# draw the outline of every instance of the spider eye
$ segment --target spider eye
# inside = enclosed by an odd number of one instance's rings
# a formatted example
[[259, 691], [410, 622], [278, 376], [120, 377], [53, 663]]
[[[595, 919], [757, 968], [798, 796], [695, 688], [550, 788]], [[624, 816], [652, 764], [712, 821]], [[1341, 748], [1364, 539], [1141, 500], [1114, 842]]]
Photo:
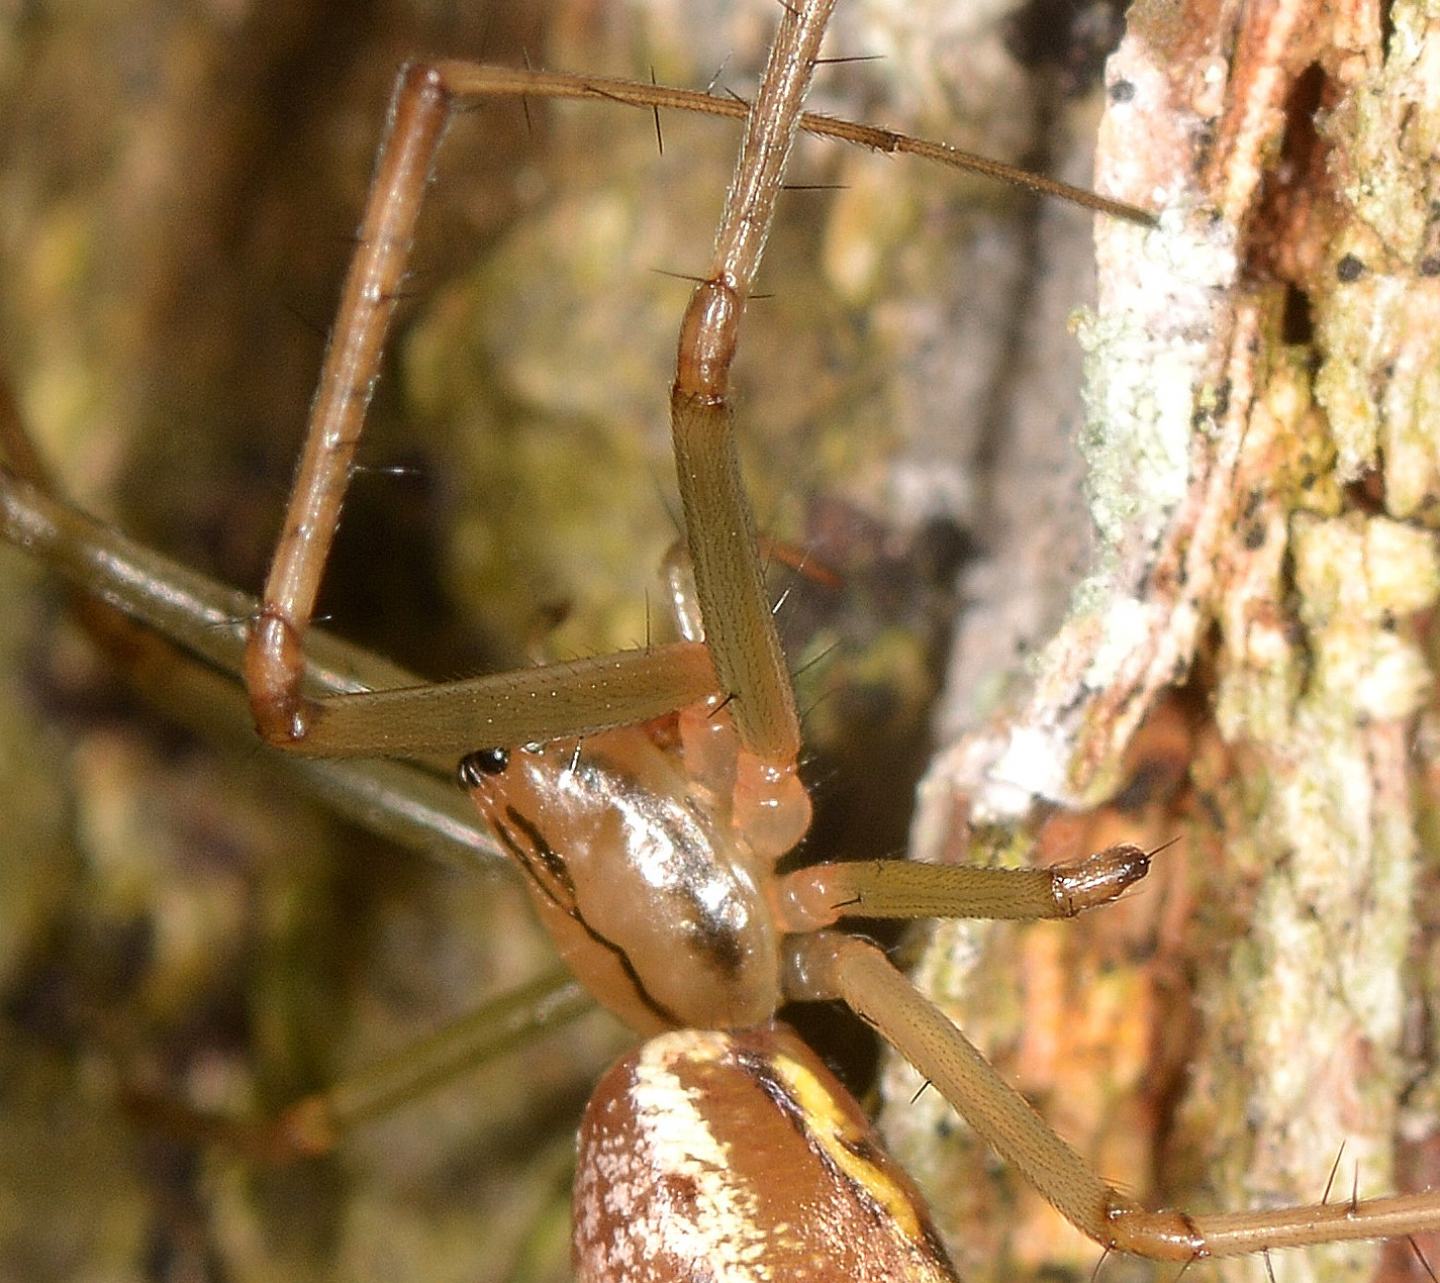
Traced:
[[460, 761], [457, 772], [460, 786], [468, 791], [481, 785], [485, 777], [502, 774], [508, 767], [510, 756], [506, 749], [497, 747], [477, 750], [468, 754]]

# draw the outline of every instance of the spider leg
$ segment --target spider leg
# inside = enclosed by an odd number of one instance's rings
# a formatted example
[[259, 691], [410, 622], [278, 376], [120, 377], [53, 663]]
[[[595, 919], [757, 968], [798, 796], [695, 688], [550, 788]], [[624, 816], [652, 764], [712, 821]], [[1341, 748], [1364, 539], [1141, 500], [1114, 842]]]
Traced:
[[1409, 1234], [1440, 1227], [1440, 1194], [1430, 1193], [1197, 1216], [1178, 1210], [1147, 1211], [1108, 1184], [989, 1063], [966, 1037], [897, 970], [877, 947], [855, 938], [824, 931], [790, 938], [786, 991], [794, 999], [843, 1000], [919, 1070], [999, 1155], [1014, 1166], [1076, 1227], [1106, 1248], [1153, 1259], [1185, 1262], [1321, 1243]]
[[906, 919], [953, 918], [1021, 920], [1064, 919], [1111, 902], [1148, 873], [1150, 855], [1136, 846], [1121, 843], [1077, 860], [1040, 868], [1000, 868], [969, 865], [939, 865], [900, 860], [864, 861], [808, 866], [781, 877], [778, 895], [787, 929], [794, 932], [814, 931], [845, 917]]

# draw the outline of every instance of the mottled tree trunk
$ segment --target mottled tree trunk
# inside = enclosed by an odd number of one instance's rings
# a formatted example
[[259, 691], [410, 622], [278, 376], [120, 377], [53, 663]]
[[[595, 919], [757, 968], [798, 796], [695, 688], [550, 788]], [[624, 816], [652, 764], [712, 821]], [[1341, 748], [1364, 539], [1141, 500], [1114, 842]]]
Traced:
[[[1017, 822], [1037, 831], [1042, 858], [1128, 834], [1156, 842], [1179, 836], [1142, 894], [1059, 942], [1052, 932], [939, 931], [920, 969], [957, 1017], [1107, 1174], [1150, 1200], [1209, 1209], [1316, 1199], [1344, 1141], [1335, 1199], [1430, 1183], [1437, 1130], [1432, 1041], [1433, 693], [1428, 621], [1438, 586], [1434, 525], [1440, 465], [1440, 27], [1427, 5], [1281, 3], [1137, 5], [1105, 77], [1110, 106], [1100, 128], [1097, 185], [1163, 212], [1160, 229], [1099, 228], [1099, 302], [1075, 326], [1087, 355], [1085, 451], [1098, 550], [1062, 624], [1033, 661], [1024, 693], [990, 708], [955, 690], [954, 740], [928, 773], [916, 833], [922, 857], [956, 858], [968, 833], [1008, 859]], [[893, 1131], [989, 1228], [959, 1249], [971, 1273], [1009, 1276], [1094, 1258], [977, 1155], [934, 1148], [902, 1073], [886, 1115]], [[1404, 1244], [1386, 1253], [1365, 1245], [1277, 1255], [1277, 1278], [1357, 1279], [1419, 1270]], [[1229, 1277], [1265, 1278], [1258, 1260], [1218, 1266]], [[1145, 1270], [1111, 1260], [1105, 1276]]]

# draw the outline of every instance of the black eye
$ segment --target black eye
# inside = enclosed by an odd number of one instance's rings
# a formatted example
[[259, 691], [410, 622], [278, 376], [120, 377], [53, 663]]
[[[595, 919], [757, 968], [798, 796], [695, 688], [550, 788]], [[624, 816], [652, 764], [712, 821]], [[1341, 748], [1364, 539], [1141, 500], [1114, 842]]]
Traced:
[[457, 772], [459, 783], [467, 791], [479, 787], [483, 781], [484, 777], [502, 774], [507, 768], [509, 763], [509, 752], [502, 748], [487, 748], [472, 752], [461, 759]]

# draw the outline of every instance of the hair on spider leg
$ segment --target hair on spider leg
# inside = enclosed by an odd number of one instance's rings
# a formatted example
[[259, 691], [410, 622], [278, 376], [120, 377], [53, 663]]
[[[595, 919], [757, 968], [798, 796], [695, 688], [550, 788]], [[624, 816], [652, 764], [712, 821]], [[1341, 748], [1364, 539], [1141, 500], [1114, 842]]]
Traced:
[[686, 273], [654, 266], [650, 266], [647, 271], [673, 279], [684, 281], [694, 284], [700, 284], [704, 282], [705, 278], [696, 274]]
[[791, 673], [792, 678], [797, 680], [821, 664], [840, 649], [842, 642], [838, 638], [828, 644], [819, 651], [801, 662]]
[[1432, 1283], [1440, 1283], [1435, 1272], [1413, 1234], [1407, 1234], [1405, 1238], [1410, 1249]]
[[838, 686], [830, 686], [819, 693], [801, 710], [800, 719], [803, 724], [819, 709], [828, 701], [832, 699], [838, 699], [842, 693]]
[[283, 298], [281, 305], [285, 312], [307, 332], [313, 337], [320, 339], [322, 344], [329, 340], [329, 328], [328, 324], [321, 323], [292, 300]]
[[933, 1083], [929, 1078], [925, 1078], [918, 1089], [911, 1096], [908, 1103], [912, 1106], [915, 1105], [926, 1091], [933, 1087]]
[[597, 82], [587, 82], [585, 86], [587, 93], [599, 98], [610, 101], [630, 109], [643, 108], [644, 104], [638, 104], [627, 99], [604, 88]]
[[711, 96], [724, 73], [733, 55], [733, 51], [727, 53], [715, 70], [709, 78], [703, 91], [706, 96]]
[[254, 615], [244, 617], [234, 616], [227, 618], [211, 620], [202, 626], [208, 631], [225, 632], [243, 632], [248, 630], [254, 622]]
[[[522, 94], [520, 100], [526, 126], [527, 135], [533, 139], [534, 130], [528, 95]], [[534, 71], [528, 48], [522, 45], [521, 54], [526, 69]]]
[[1322, 1205], [1328, 1203], [1337, 1173], [1348, 1142], [1343, 1138], [1340, 1143], [1334, 1160], [1331, 1166], [1320, 1201]]
[[385, 291], [378, 296], [380, 301], [387, 304], [396, 304], [414, 301], [426, 297], [426, 291], [408, 284], [389, 290]]
[[1183, 840], [1183, 835], [1177, 835], [1152, 848], [1145, 852], [1145, 858], [1152, 861], [1157, 855], [1175, 846]]
[[732, 691], [718, 704], [711, 709], [709, 714], [711, 718], [717, 717], [721, 712], [729, 707], [737, 698], [737, 692]]
[[[658, 103], [652, 106], [657, 150], [660, 157], [664, 157], [664, 141], [660, 117], [660, 109]], [[652, 63], [649, 68], [650, 78], [652, 85], [657, 85], [654, 65]]]
[[382, 477], [393, 479], [426, 480], [431, 476], [431, 470], [418, 464], [365, 464], [356, 462], [351, 464], [349, 470], [352, 478], [361, 476]]

